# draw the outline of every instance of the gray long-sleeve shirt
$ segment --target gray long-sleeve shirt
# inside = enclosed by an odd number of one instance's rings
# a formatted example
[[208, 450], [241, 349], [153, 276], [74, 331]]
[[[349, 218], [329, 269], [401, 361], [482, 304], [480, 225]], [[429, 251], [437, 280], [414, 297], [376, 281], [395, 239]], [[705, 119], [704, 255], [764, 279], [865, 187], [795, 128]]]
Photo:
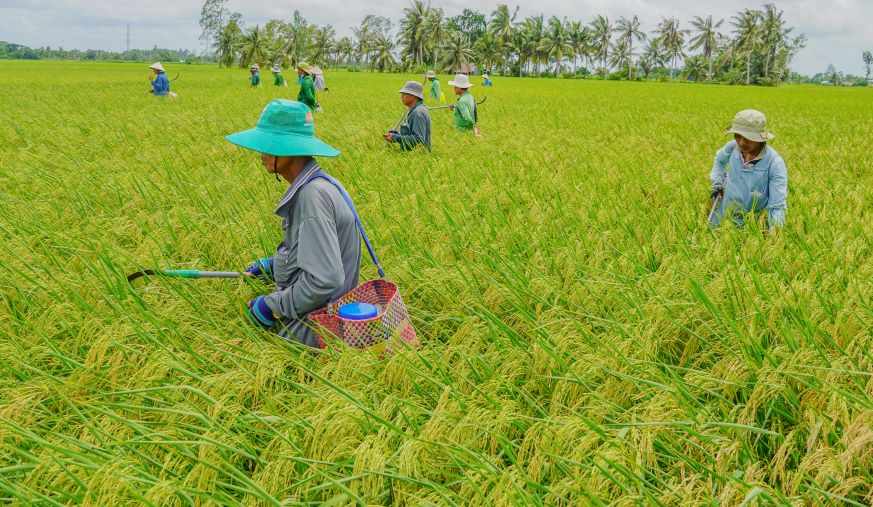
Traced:
[[317, 178], [304, 185], [313, 175], [323, 171], [313, 159], [304, 168], [288, 189], [276, 209], [276, 214], [281, 217], [284, 236], [274, 256], [274, 274], [277, 286], [275, 291], [266, 297], [266, 303], [274, 313], [282, 317], [279, 336], [311, 346], [315, 346], [315, 335], [305, 322], [306, 314], [321, 308], [357, 286], [361, 261], [361, 248], [359, 234], [353, 213], [337, 188], [323, 178]]
[[392, 138], [393, 142], [400, 143], [401, 149], [406, 150], [410, 150], [419, 144], [423, 144], [430, 152], [432, 148], [431, 141], [431, 118], [428, 110], [423, 101], [419, 101], [410, 111], [400, 129], [399, 134], [395, 134]]

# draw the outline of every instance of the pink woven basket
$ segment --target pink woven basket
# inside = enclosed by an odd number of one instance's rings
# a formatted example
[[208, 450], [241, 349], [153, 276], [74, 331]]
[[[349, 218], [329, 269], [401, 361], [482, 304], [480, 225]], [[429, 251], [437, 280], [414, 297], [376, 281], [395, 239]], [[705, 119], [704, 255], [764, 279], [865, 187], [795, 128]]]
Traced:
[[[395, 283], [382, 279], [375, 279], [361, 284], [325, 308], [311, 313], [309, 317], [318, 336], [318, 347], [324, 348], [335, 343], [343, 343], [355, 349], [369, 349], [389, 355], [405, 345], [414, 348], [419, 348], [419, 342], [408, 312]], [[376, 317], [363, 320], [353, 320], [342, 318], [338, 315], [340, 306], [354, 302], [367, 303], [377, 306], [378, 312]]]

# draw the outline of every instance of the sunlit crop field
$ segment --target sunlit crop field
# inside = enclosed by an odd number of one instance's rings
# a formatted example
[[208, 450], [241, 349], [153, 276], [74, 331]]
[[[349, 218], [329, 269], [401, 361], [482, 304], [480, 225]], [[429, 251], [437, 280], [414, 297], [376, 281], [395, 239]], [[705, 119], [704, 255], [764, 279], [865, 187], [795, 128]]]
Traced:
[[[383, 359], [351, 350], [317, 356], [253, 327], [244, 316], [246, 302], [271, 288], [255, 282], [150, 278], [128, 284], [126, 274], [146, 267], [238, 271], [273, 249], [282, 236], [273, 208], [286, 188], [260, 167], [258, 156], [225, 142], [224, 135], [253, 126], [265, 104], [274, 97], [296, 98], [297, 87], [250, 89], [245, 70], [166, 64], [178, 101], [147, 96], [146, 65], [0, 61], [0, 503], [119, 505], [349, 505], [868, 505], [873, 503], [873, 154], [873, 90], [814, 87], [753, 88], [700, 85], [499, 78], [492, 89], [476, 88], [483, 138], [457, 134], [448, 111], [432, 111], [434, 155], [383, 149], [381, 136], [403, 112], [397, 91], [410, 76], [329, 71], [315, 133], [343, 152], [322, 165], [350, 190], [390, 279], [398, 282], [424, 346]], [[758, 228], [707, 230], [709, 171], [724, 131], [737, 109], [762, 109], [790, 171], [788, 226], [773, 238]], [[376, 276], [365, 256], [362, 279]]]

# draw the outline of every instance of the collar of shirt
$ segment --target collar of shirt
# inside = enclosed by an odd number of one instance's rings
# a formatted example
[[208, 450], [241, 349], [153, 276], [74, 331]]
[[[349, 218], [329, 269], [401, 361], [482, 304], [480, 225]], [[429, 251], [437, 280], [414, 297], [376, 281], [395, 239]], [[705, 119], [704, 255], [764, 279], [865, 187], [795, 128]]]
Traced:
[[755, 165], [762, 160], [763, 160], [767, 153], [768, 149], [765, 143], [764, 147], [761, 151], [758, 156], [746, 163], [741, 152], [740, 153], [740, 157], [743, 164], [744, 168], [747, 168], [752, 165]]
[[282, 216], [279, 210], [293, 200], [299, 190], [313, 175], [322, 170], [318, 163], [313, 159], [306, 164], [301, 172], [294, 180], [275, 209], [275, 214]]

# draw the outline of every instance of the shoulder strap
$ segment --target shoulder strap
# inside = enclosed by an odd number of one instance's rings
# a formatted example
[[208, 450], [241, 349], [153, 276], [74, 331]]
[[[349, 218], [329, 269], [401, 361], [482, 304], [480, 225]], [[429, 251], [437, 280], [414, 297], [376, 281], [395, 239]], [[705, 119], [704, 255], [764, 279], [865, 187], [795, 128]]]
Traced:
[[371, 258], [381, 278], [385, 278], [385, 274], [362, 224], [353, 202], [345, 189], [337, 180], [322, 172], [318, 172], [310, 177], [301, 187], [301, 188], [315, 179], [320, 178], [325, 180], [332, 184], [340, 193], [352, 212], [357, 226]]

